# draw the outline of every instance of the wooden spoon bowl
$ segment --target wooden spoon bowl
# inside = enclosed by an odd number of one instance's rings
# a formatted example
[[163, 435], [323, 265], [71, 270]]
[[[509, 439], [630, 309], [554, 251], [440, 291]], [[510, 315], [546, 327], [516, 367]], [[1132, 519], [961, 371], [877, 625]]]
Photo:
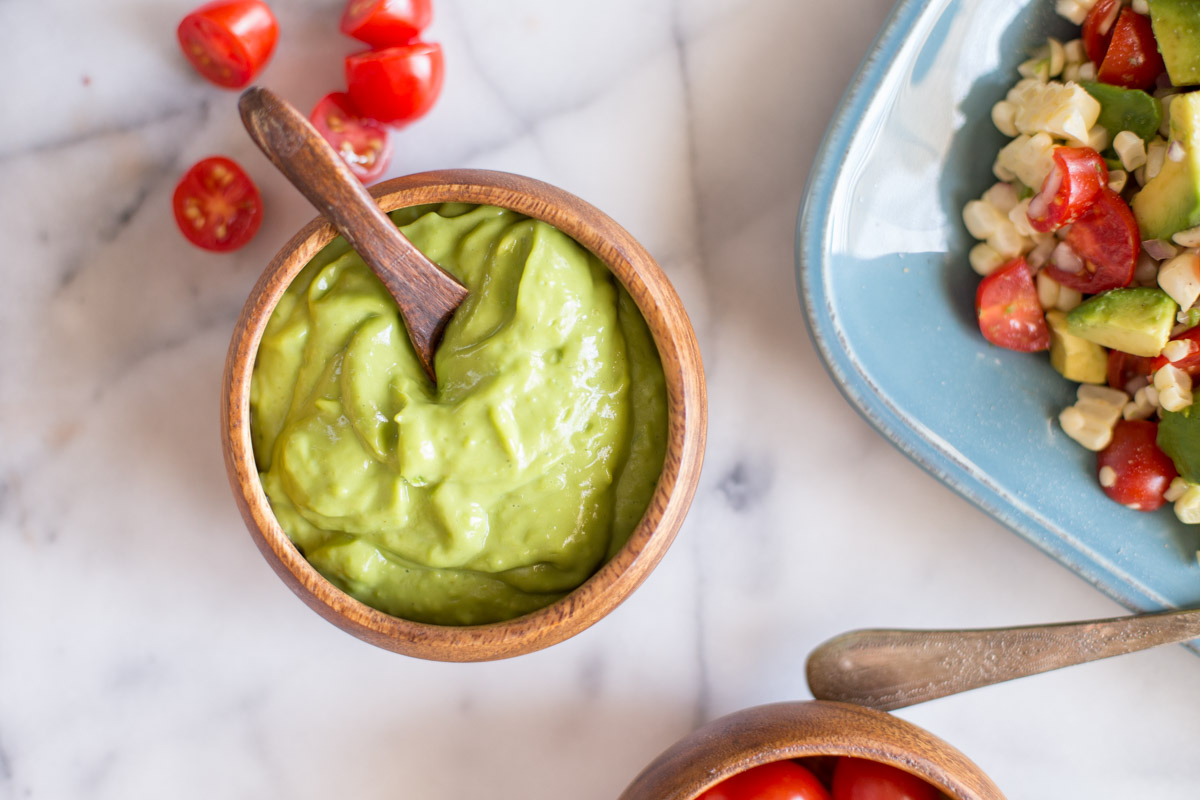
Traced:
[[616, 222], [579, 198], [542, 182], [510, 174], [475, 170], [448, 170], [401, 177], [372, 187], [371, 194], [385, 212], [426, 203], [458, 202], [501, 206], [553, 225], [596, 255], [625, 286], [648, 323], [660, 355], [666, 382], [668, 409], [667, 447], [663, 469], [648, 508], [626, 545], [578, 589], [546, 608], [509, 621], [477, 626], [437, 626], [393, 617], [361, 603], [326, 580], [299, 552], [279, 525], [262, 488], [252, 448], [249, 402], [252, 370], [263, 332], [274, 308], [291, 281], [337, 233], [323, 217], [310, 222], [278, 252], [252, 290], [235, 327], [224, 371], [221, 408], [222, 440], [228, 478], [251, 536], [273, 569], [304, 602], [336, 626], [382, 648], [421, 658], [450, 661], [477, 661], [504, 658], [535, 651], [579, 633], [613, 610], [641, 584], [668, 549], [685, 517], [699, 478], [706, 437], [707, 411], [703, 368], [693, 328], [676, 292], [654, 259]]
[[710, 722], [664, 751], [630, 784], [618, 800], [693, 800], [723, 780], [753, 767], [780, 760], [836, 756], [850, 756], [884, 763], [916, 775], [956, 800], [1005, 800], [1003, 794], [978, 766], [951, 745], [919, 727], [884, 712], [848, 704], [819, 701], [774, 704], [745, 709]]

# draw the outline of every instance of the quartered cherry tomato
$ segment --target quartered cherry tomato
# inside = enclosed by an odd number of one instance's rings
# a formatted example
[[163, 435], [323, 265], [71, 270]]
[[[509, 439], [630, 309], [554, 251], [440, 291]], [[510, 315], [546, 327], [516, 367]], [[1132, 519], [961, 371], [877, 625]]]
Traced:
[[1160, 355], [1149, 360], [1151, 371], [1156, 371], [1169, 363], [1193, 376], [1200, 374], [1200, 325], [1186, 330], [1170, 338], [1174, 341], [1188, 341], [1192, 346], [1189, 353], [1175, 361], [1170, 361], [1164, 356]]
[[1087, 15], [1083, 23], [1081, 35], [1087, 57], [1099, 67], [1105, 56], [1113, 35], [1113, 30], [1122, 6], [1121, 0], [1098, 0]]
[[1005, 348], [1025, 352], [1033, 352], [1047, 349], [1050, 344], [1050, 335], [1029, 268], [1024, 258], [1020, 257], [1009, 262], [983, 279], [978, 288], [976, 298], [976, 312], [982, 334], [989, 342]]
[[1096, 196], [1091, 206], [1071, 227], [1065, 240], [1067, 244], [1078, 256], [1082, 265], [1076, 270], [1065, 269], [1057, 264], [1051, 264], [1046, 267], [1047, 274], [1057, 282], [1086, 294], [1093, 294], [1115, 288], [1127, 286], [1131, 283], [1141, 245], [1138, 225], [1127, 203], [1116, 193], [1104, 186]]
[[415, 42], [407, 45], [357, 53], [345, 58], [345, 69], [349, 94], [355, 106], [367, 117], [389, 124], [402, 125], [413, 121], [425, 114], [432, 106], [440, 93], [443, 81], [444, 65], [441, 47], [435, 43]]
[[406, 44], [416, 38], [432, 19], [431, 0], [349, 0], [341, 20], [340, 28], [343, 33], [365, 42], [375, 48], [383, 48]]
[[177, 29], [178, 39], [184, 54], [201, 75], [217, 85], [227, 88], [241, 88], [248, 84], [265, 64], [273, 52], [278, 36], [277, 22], [269, 7], [261, 0], [216, 0], [194, 10], [183, 19]]
[[841, 757], [834, 770], [832, 800], [936, 800], [938, 793], [932, 785], [909, 773], [888, 765], [864, 759]]
[[262, 202], [258, 189], [238, 164], [225, 157], [216, 156], [204, 159], [189, 169], [176, 187], [173, 198], [173, 207], [177, 223], [186, 238], [198, 247], [214, 251], [229, 251], [241, 247], [255, 235], [262, 222]]
[[1116, 422], [1111, 443], [1097, 454], [1097, 470], [1102, 489], [1109, 498], [1134, 510], [1155, 511], [1165, 503], [1164, 495], [1177, 473], [1174, 463], [1157, 445], [1158, 422], [1143, 420], [1122, 420]]
[[[1153, 366], [1155, 359], [1130, 354], [1114, 349], [1109, 349], [1107, 359], [1107, 383], [1110, 387], [1124, 391], [1129, 382], [1136, 378], [1149, 376], [1158, 368]], [[1199, 366], [1200, 359], [1196, 359]]]
[[1127, 8], [1121, 11], [1112, 32], [1112, 38], [1097, 74], [1099, 81], [1132, 89], [1146, 90], [1152, 88], [1165, 69], [1165, 64], [1158, 50], [1150, 19]]
[[698, 800], [830, 800], [830, 795], [811, 772], [793, 761], [778, 761], [755, 767], [733, 776], [702, 794]]
[[381, 175], [388, 165], [392, 154], [390, 131], [383, 124], [359, 115], [348, 94], [336, 91], [322, 98], [311, 113], [310, 120], [314, 126], [339, 154], [358, 178], [365, 182], [373, 180]]
[[1074, 222], [1088, 210], [1096, 196], [1108, 184], [1108, 168], [1103, 158], [1090, 147], [1056, 147], [1053, 152], [1053, 168], [1043, 183], [1040, 193], [1031, 200], [1027, 216], [1032, 227], [1039, 232], [1049, 232]]

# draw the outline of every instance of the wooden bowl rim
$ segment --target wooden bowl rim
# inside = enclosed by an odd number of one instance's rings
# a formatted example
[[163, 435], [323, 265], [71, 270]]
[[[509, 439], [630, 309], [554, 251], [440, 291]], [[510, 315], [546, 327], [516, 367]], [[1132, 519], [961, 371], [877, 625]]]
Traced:
[[694, 800], [705, 791], [737, 773], [769, 762], [818, 756], [850, 756], [882, 762], [916, 775], [956, 800], [1006, 800], [1003, 794], [983, 770], [955, 747], [917, 725], [882, 711], [845, 703], [812, 700], [769, 704], [740, 710], [709, 722], [678, 741], [653, 760], [629, 785], [618, 800]]
[[252, 537], [275, 571], [306, 604], [342, 629], [385, 649], [431, 660], [475, 661], [505, 658], [541, 649], [581, 632], [611, 611], [637, 588], [666, 552], [684, 519], [697, 485], [706, 440], [707, 412], [703, 368], [694, 331], [679, 297], [653, 257], [623, 228], [592, 205], [554, 186], [527, 177], [500, 172], [456, 169], [413, 174], [383, 182], [369, 189], [384, 211], [428, 203], [457, 202], [497, 205], [552, 224], [593, 252], [627, 288], [649, 325], [663, 365], [668, 397], [668, 438], [663, 470], [646, 512], [624, 547], [580, 587], [544, 609], [503, 622], [472, 626], [443, 626], [414, 622], [383, 613], [346, 594], [323, 577], [299, 552], [276, 521], [258, 477], [250, 433], [249, 406], [250, 378], [263, 331], [282, 293], [304, 266], [338, 234], [323, 217], [314, 218], [277, 252], [252, 290], [236, 324], [227, 357], [222, 390], [222, 444], [231, 487]]

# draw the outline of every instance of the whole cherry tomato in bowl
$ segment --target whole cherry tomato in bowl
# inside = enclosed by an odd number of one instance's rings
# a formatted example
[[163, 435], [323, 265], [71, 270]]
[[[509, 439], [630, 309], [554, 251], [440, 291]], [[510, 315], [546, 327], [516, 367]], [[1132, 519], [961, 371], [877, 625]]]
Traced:
[[701, 795], [697, 800], [830, 800], [829, 793], [812, 772], [793, 761], [778, 761], [757, 766], [732, 776]]

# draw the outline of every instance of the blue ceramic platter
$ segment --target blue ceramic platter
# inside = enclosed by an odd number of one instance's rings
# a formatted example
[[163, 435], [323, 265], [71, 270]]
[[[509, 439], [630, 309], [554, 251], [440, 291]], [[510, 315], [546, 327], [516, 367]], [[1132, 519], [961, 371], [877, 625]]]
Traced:
[[991, 165], [1005, 139], [990, 123], [990, 108], [1017, 79], [1016, 67], [1048, 34], [1071, 39], [1073, 27], [1055, 15], [1052, 0], [1023, 3], [998, 0], [901, 0], [850, 87], [824, 141], [811, 174], [796, 236], [798, 280], [810, 330], [830, 373], [850, 402], [884, 435], [929, 472], [1123, 604], [1138, 611], [1200, 604], [1200, 570], [1196, 558], [1200, 532], [1178, 522], [1168, 509], [1151, 515], [1127, 510], [1107, 500], [1094, 480], [1094, 455], [1070, 440], [1056, 424], [1058, 411], [1073, 402], [1075, 387], [1055, 373], [1044, 354], [1031, 356], [989, 346], [980, 336], [972, 311], [978, 279], [966, 261], [972, 241], [961, 222], [961, 207], [992, 184]]

